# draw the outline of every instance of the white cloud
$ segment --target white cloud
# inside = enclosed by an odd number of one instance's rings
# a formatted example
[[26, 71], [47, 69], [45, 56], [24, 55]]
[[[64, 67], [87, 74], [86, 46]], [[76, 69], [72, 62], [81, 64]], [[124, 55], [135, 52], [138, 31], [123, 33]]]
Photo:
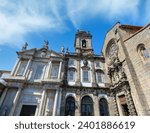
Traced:
[[119, 17], [123, 17], [130, 16], [130, 18], [135, 19], [138, 17], [138, 11], [139, 1], [141, 0], [133, 0], [135, 1], [129, 0], [63, 0], [65, 1], [59, 0], [19, 0], [21, 1], [15, 0], [0, 0], [0, 45], [8, 44], [17, 45], [21, 44], [26, 41], [25, 37], [31, 32], [49, 31], [58, 30], [58, 31], [67, 27], [67, 21], [71, 21], [73, 25], [77, 28], [79, 28], [80, 24], [85, 23], [90, 19], [97, 18], [95, 17], [100, 18], [108, 19], [110, 21], [117, 16]]
[[57, 15], [56, 16], [56, 12], [53, 11], [53, 5], [50, 5], [49, 1], [45, 2], [38, 0], [25, 0], [21, 1], [11, 0], [7, 0], [3, 1], [0, 1], [0, 44], [3, 45], [3, 44], [18, 45], [23, 42], [25, 41], [25, 36], [30, 32], [36, 32], [53, 29], [57, 27], [58, 29], [61, 25], [61, 22], [59, 18], [59, 14]]
[[73, 24], [77, 27], [83, 22], [81, 21], [88, 20], [88, 18], [97, 17], [102, 17], [105, 19], [111, 19], [116, 17], [121, 17], [130, 16], [130, 20], [132, 18], [136, 18], [138, 15], [138, 10], [139, 0], [133, 0], [135, 1], [129, 0], [93, 0], [79, 0], [73, 1], [75, 0], [69, 0], [67, 4], [68, 14]]

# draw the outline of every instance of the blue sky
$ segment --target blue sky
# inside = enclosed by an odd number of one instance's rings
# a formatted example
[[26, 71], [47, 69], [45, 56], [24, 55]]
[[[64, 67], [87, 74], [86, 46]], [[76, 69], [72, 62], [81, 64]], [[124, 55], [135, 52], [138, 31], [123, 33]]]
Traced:
[[69, 51], [74, 51], [74, 40], [75, 34], [78, 29], [90, 31], [93, 36], [93, 46], [95, 54], [100, 54], [104, 39], [105, 35], [110, 28], [118, 21], [123, 24], [136, 25], [143, 26], [149, 23], [150, 19], [150, 14], [149, 10], [150, 4], [150, 0], [0, 0], [0, 70], [11, 70], [17, 58], [16, 51], [19, 51], [26, 41], [29, 44], [28, 49], [33, 48], [40, 48], [43, 46], [44, 40], [49, 40], [49, 48], [59, 52], [61, 47], [69, 48]]

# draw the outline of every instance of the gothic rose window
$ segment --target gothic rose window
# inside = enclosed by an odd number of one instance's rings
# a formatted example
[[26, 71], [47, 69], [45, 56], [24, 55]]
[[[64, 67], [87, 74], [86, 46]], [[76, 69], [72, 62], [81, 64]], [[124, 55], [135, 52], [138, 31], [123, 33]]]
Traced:
[[69, 98], [68, 96], [66, 100], [65, 111], [65, 116], [74, 116], [75, 114], [75, 99], [73, 97], [69, 96]]
[[94, 114], [94, 113], [93, 110], [94, 112], [93, 106], [93, 102], [92, 98], [88, 96], [84, 96], [82, 99], [81, 104], [81, 116], [93, 116]]

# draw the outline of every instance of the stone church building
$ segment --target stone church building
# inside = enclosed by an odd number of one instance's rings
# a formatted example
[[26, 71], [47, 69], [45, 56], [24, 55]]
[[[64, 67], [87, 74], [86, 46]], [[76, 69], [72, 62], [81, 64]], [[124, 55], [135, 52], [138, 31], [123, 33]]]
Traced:
[[67, 48], [66, 52], [62, 46], [60, 53], [49, 49], [48, 45], [48, 41], [46, 41], [41, 49], [34, 48], [30, 49], [27, 48], [28, 44], [26, 42], [21, 51], [17, 52], [18, 57], [16, 63], [11, 71], [0, 71], [0, 115], [3, 116], [123, 116], [150, 115], [150, 24], [143, 27], [127, 25], [124, 25], [117, 23], [108, 31], [105, 37], [101, 55], [95, 55], [92, 45], [92, 36], [90, 32], [82, 31], [77, 31], [74, 43], [75, 52], [70, 52]]

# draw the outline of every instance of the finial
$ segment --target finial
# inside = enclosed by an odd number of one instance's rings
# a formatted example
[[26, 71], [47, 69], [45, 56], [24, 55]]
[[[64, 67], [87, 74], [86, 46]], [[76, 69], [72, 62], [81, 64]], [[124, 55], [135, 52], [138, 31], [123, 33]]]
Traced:
[[44, 40], [44, 44], [45, 43], [43, 47], [43, 48], [48, 49], [48, 44], [49, 44], [48, 40]]
[[27, 42], [23, 45], [22, 50], [23, 51], [25, 51], [27, 49], [28, 43]]
[[69, 54], [69, 49], [67, 47], [66, 52], [66, 54]]
[[65, 49], [63, 45], [61, 48], [61, 53], [64, 54]]

